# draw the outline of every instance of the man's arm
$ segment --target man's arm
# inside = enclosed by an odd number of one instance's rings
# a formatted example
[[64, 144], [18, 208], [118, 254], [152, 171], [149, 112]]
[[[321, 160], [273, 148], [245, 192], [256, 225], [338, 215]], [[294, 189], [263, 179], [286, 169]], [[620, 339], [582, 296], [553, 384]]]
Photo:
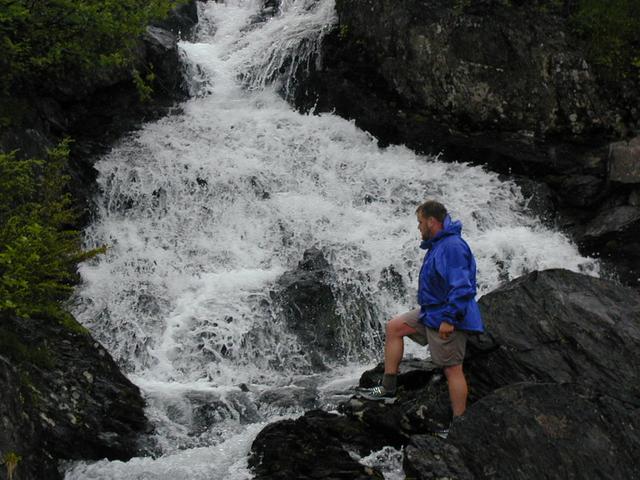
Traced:
[[455, 243], [446, 246], [446, 248], [437, 267], [442, 278], [446, 281], [448, 292], [445, 308], [443, 312], [445, 319], [441, 324], [439, 332], [442, 339], [446, 339], [454, 330], [457, 325], [463, 320], [467, 307], [469, 301], [475, 297], [476, 291], [472, 281], [472, 273], [470, 267], [471, 262], [469, 258], [470, 252], [462, 245]]

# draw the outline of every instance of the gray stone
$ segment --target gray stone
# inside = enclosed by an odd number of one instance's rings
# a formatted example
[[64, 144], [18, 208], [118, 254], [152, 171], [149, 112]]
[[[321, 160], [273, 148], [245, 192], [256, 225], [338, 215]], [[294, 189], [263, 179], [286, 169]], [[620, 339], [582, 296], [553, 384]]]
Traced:
[[602, 212], [588, 224], [584, 236], [586, 238], [597, 238], [605, 235], [619, 232], [623, 232], [632, 227], [640, 222], [640, 208], [631, 206], [619, 206], [612, 209]]
[[636, 207], [640, 207], [640, 190], [633, 190], [629, 196], [628, 201], [629, 205]]
[[567, 382], [578, 383], [600, 391], [640, 408], [640, 300], [640, 292], [604, 280], [561, 269], [530, 273], [515, 280], [482, 297], [479, 302], [487, 332], [482, 335], [469, 337], [465, 370], [470, 379], [472, 396], [483, 396], [501, 386], [526, 381], [563, 383]]
[[611, 181], [625, 183], [640, 183], [640, 135], [627, 142], [615, 142], [610, 145], [609, 164], [609, 178]]
[[413, 435], [405, 449], [403, 468], [408, 479], [417, 480], [440, 480], [444, 479], [467, 480], [474, 480], [474, 476], [468, 469], [458, 449], [447, 441], [431, 435]]
[[575, 385], [520, 383], [499, 389], [472, 405], [461, 420], [454, 423], [447, 440], [461, 455], [450, 454], [445, 458], [448, 464], [460, 465], [460, 458], [473, 474], [470, 478], [504, 480], [525, 480], [545, 478], [551, 480], [608, 478], [623, 480], [640, 477], [640, 465], [637, 460], [640, 450], [640, 438], [637, 433], [640, 426], [640, 410], [627, 407], [620, 401]]
[[[304, 252], [303, 258], [295, 269], [284, 273], [277, 281], [278, 289], [273, 295], [289, 328], [297, 335], [313, 367], [321, 369], [326, 367], [325, 358], [334, 361], [375, 346], [366, 343], [371, 331], [378, 332], [380, 326], [363, 294], [355, 284], [347, 285], [337, 285], [335, 271], [318, 248], [310, 248]], [[350, 298], [355, 300], [344, 308], [339, 308], [339, 300], [346, 300], [348, 304]], [[376, 336], [372, 341], [380, 343], [380, 337]]]
[[139, 389], [120, 372], [115, 362], [89, 334], [71, 330], [52, 319], [5, 318], [0, 325], [0, 416], [0, 453], [14, 452], [24, 458], [16, 470], [16, 479], [29, 480], [63, 478], [57, 467], [58, 460], [100, 459], [104, 458], [126, 460], [141, 452], [137, 440], [150, 429], [144, 414], [144, 402]]

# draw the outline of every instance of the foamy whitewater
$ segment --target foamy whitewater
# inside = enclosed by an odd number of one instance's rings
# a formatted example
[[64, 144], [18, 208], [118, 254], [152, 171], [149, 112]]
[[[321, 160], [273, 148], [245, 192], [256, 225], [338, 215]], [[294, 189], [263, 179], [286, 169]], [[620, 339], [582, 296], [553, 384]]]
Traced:
[[[287, 0], [274, 16], [259, 16], [262, 1], [232, 0], [199, 5], [201, 19], [196, 41], [179, 43], [193, 98], [181, 105], [179, 112], [148, 125], [119, 143], [97, 163], [99, 192], [96, 220], [85, 230], [87, 247], [109, 244], [108, 253], [81, 266], [82, 282], [70, 304], [74, 314], [112, 354], [129, 378], [140, 387], [148, 403], [146, 412], [156, 431], [145, 442], [147, 455], [129, 460], [68, 463], [66, 479], [248, 479], [247, 455], [254, 437], [265, 425], [278, 419], [294, 417], [313, 407], [331, 409], [350, 392], [361, 372], [380, 360], [379, 327], [365, 333], [364, 351], [354, 351], [347, 362], [334, 362], [330, 373], [315, 373], [295, 336], [289, 332], [269, 294], [280, 275], [296, 266], [307, 248], [319, 247], [336, 270], [335, 292], [347, 323], [355, 300], [339, 293], [349, 288], [370, 304], [380, 328], [391, 314], [413, 307], [418, 270], [422, 257], [414, 209], [427, 196], [444, 201], [454, 218], [463, 221], [463, 233], [477, 256], [479, 294], [484, 294], [504, 281], [536, 269], [562, 267], [597, 275], [598, 265], [582, 256], [563, 234], [550, 230], [529, 213], [519, 187], [477, 167], [439, 162], [437, 158], [421, 156], [402, 146], [379, 149], [374, 139], [350, 122], [331, 114], [298, 114], [278, 93], [292, 88], [292, 71], [315, 60], [314, 51], [335, 21], [334, 0]], [[386, 449], [362, 459], [363, 464], [381, 465], [387, 478], [401, 478], [401, 452]], [[398, 300], [384, 287], [381, 279], [390, 266], [401, 276], [408, 293]], [[412, 346], [407, 352], [422, 357], [427, 352]]]

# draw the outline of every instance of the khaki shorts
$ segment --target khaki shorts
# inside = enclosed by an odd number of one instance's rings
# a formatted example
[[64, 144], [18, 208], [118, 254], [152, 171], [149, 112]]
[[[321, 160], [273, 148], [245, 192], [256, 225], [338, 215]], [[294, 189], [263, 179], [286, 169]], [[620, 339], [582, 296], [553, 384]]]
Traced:
[[466, 331], [456, 330], [445, 340], [441, 339], [437, 330], [428, 328], [419, 321], [420, 308], [417, 308], [400, 315], [400, 317], [405, 323], [417, 331], [409, 336], [412, 340], [421, 345], [429, 345], [432, 361], [437, 365], [442, 367], [449, 366], [453, 366], [462, 364], [464, 359], [468, 334]]

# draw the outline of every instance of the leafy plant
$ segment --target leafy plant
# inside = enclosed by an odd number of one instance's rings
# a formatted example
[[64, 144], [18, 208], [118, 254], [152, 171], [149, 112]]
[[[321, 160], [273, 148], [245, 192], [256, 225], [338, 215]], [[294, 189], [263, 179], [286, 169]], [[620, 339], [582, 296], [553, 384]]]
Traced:
[[14, 472], [22, 458], [22, 457], [18, 455], [14, 452], [7, 452], [3, 457], [3, 462], [6, 466], [8, 479], [12, 480]]
[[636, 0], [579, 0], [570, 20], [575, 32], [586, 40], [589, 50], [589, 55], [593, 62], [609, 69], [612, 76], [627, 76], [631, 74], [638, 74], [640, 63], [640, 2]]
[[129, 67], [137, 40], [151, 20], [165, 18], [169, 10], [186, 0], [0, 0], [0, 94], [7, 94], [9, 90], [32, 87], [45, 86], [49, 83], [95, 73], [100, 68]]
[[66, 190], [69, 178], [66, 172], [70, 141], [65, 140], [57, 147], [49, 151], [46, 161], [34, 159], [18, 160], [13, 153], [0, 154], [0, 315], [12, 314], [27, 317], [38, 315], [54, 318], [67, 325], [74, 325], [69, 315], [62, 307], [61, 302], [69, 296], [78, 280], [76, 264], [105, 251], [105, 247], [85, 251], [81, 248], [80, 233], [72, 227], [78, 218], [70, 195]]

